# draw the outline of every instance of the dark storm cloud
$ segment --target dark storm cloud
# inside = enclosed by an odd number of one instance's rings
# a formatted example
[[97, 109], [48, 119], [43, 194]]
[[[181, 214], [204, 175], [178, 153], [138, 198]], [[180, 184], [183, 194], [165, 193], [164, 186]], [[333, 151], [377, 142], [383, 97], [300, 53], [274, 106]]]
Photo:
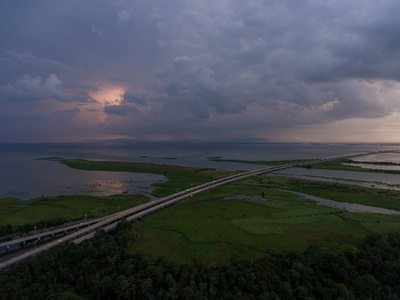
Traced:
[[40, 77], [32, 77], [29, 75], [25, 75], [14, 83], [0, 86], [0, 102], [10, 102], [14, 103], [30, 101], [39, 101], [47, 99], [53, 99], [62, 102], [80, 102], [82, 103], [90, 101], [94, 101], [87, 93], [86, 91], [82, 90], [70, 96], [65, 94], [62, 90], [62, 82], [55, 74], [51, 74], [48, 78], [43, 79]]
[[129, 90], [124, 93], [123, 98], [124, 102], [133, 103], [135, 103], [141, 105], [146, 105], [147, 99], [147, 95], [145, 91], [141, 89], [137, 91], [135, 91]]
[[13, 47], [0, 45], [0, 61], [1, 65], [0, 72], [0, 84], [5, 85], [17, 80], [25, 75], [34, 73], [34, 77], [47, 77], [52, 74], [58, 74], [62, 76], [66, 76], [76, 74], [76, 70], [64, 63], [44, 56], [42, 54], [31, 51]]
[[[315, 114], [319, 122], [352, 117], [382, 117], [392, 112], [394, 103], [382, 103], [379, 81], [399, 79], [400, 51], [398, 35], [400, 24], [394, 12], [399, 11], [400, 5], [394, 1], [363, 1], [358, 5], [340, 1], [332, 2], [304, 1], [300, 3], [276, 1], [269, 5], [259, 1], [240, 2], [230, 1], [229, 5], [219, 4], [211, 10], [201, 4], [186, 8], [185, 16], [193, 21], [187, 22], [194, 35], [192, 46], [204, 51], [188, 56], [176, 57], [173, 68], [163, 74], [166, 83], [165, 90], [174, 104], [192, 107], [194, 102], [200, 118], [209, 115], [214, 111], [219, 114], [232, 113], [241, 113], [255, 103], [282, 115], [282, 122], [299, 123], [312, 123], [309, 117]], [[304, 120], [285, 118], [292, 110], [304, 115]]]
[[108, 105], [104, 107], [104, 112], [107, 114], [112, 114], [120, 116], [123, 116], [137, 113], [138, 111], [137, 106], [146, 106], [147, 102], [147, 94], [144, 90], [140, 89], [136, 91], [131, 90], [127, 90], [123, 95], [119, 105]]
[[[189, 0], [107, 1], [103, 0], [75, 1], [5, 1], [0, 12], [0, 105], [9, 110], [10, 103], [19, 104], [21, 113], [28, 101], [41, 101], [49, 98], [62, 103], [76, 103], [81, 105], [96, 101], [88, 94], [101, 91], [108, 85], [117, 87], [124, 92], [114, 98], [106, 99], [103, 111], [107, 118], [97, 131], [136, 137], [138, 129], [144, 134], [162, 134], [180, 137], [193, 135], [216, 138], [223, 135], [249, 137], [266, 136], [271, 130], [282, 128], [287, 129], [309, 124], [321, 124], [349, 118], [384, 118], [400, 107], [398, 95], [400, 70], [400, 2], [395, 0], [329, 1], [299, 1], [223, 0], [219, 1]], [[100, 111], [89, 108], [74, 112], [77, 116], [84, 111]]]
[[120, 116], [123, 116], [137, 113], [138, 111], [136, 107], [135, 106], [122, 104], [123, 105], [109, 105], [104, 108], [104, 112], [107, 114], [112, 114]]

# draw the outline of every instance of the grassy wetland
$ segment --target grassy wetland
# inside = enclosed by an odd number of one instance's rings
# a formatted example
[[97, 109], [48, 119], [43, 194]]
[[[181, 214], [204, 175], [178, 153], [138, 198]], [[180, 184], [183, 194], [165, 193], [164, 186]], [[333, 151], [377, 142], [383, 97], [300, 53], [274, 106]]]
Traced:
[[[341, 209], [323, 206], [289, 192], [294, 191], [334, 200], [400, 210], [400, 192], [368, 188], [342, 184], [264, 175], [247, 179], [202, 193], [133, 223], [129, 233], [128, 249], [133, 253], [140, 253], [153, 257], [164, 256], [177, 262], [188, 262], [196, 258], [207, 263], [226, 261], [234, 257], [258, 258], [273, 250], [281, 251], [292, 250], [301, 252], [311, 245], [334, 247], [357, 244], [371, 233], [385, 234], [400, 230], [400, 216], [379, 214], [347, 212]], [[146, 200], [143, 196], [127, 195], [116, 195], [107, 197], [76, 196], [41, 198], [24, 201], [12, 198], [0, 199], [2, 224], [10, 224], [14, 226], [61, 218], [68, 220], [80, 218], [86, 214], [92, 217], [100, 217], [137, 204]], [[70, 167], [85, 170], [118, 171], [163, 174], [169, 181], [158, 185], [158, 189], [153, 192], [156, 196], [165, 196], [190, 187], [232, 174], [232, 172], [156, 164], [56, 159], [57, 161]], [[241, 195], [239, 199], [234, 199], [236, 195]]]
[[140, 195], [116, 195], [103, 197], [91, 196], [81, 196], [78, 195], [74, 196], [41, 197], [29, 200], [22, 200], [15, 198], [6, 198], [0, 199], [0, 238], [13, 234], [20, 234], [24, 232], [32, 231], [35, 225], [37, 229], [44, 227], [55, 226], [60, 225], [69, 221], [80, 220], [87, 218], [95, 218], [102, 217], [139, 204], [148, 201], [147, 197]]
[[[4, 238], [14, 234], [18, 234], [32, 230], [35, 226], [38, 228], [55, 225], [59, 225], [69, 221], [78, 220], [83, 219], [86, 214], [88, 218], [102, 217], [116, 212], [149, 200], [147, 197], [140, 195], [123, 195], [101, 196], [86, 196], [78, 195], [70, 196], [42, 197], [29, 200], [22, 200], [15, 198], [6, 198], [0, 199], [0, 238]], [[146, 173], [151, 173], [164, 175], [169, 181], [161, 184], [155, 184], [156, 188], [153, 193], [156, 197], [166, 196], [196, 185], [229, 175], [231, 172], [156, 164], [104, 161], [91, 161], [76, 159], [64, 159], [57, 157], [46, 158], [46, 159], [64, 164], [70, 167], [83, 170]]]
[[154, 191], [153, 194], [158, 197], [166, 196], [188, 188], [233, 174], [232, 172], [209, 169], [204, 169], [161, 164], [127, 162], [107, 161], [93, 161], [78, 159], [55, 159], [60, 162], [72, 168], [84, 170], [101, 171], [133, 172], [136, 173], [150, 173], [163, 175], [167, 178], [167, 182], [154, 185], [159, 188]]
[[[347, 212], [340, 209], [327, 207], [316, 204], [285, 191], [278, 191], [269, 187], [251, 187], [240, 182], [234, 185], [220, 188], [197, 195], [174, 206], [147, 217], [140, 222], [133, 223], [130, 251], [142, 253], [155, 257], [164, 256], [179, 262], [187, 262], [195, 258], [210, 263], [229, 260], [234, 257], [251, 258], [261, 257], [272, 250], [283, 251], [291, 250], [296, 251], [302, 251], [312, 244], [327, 247], [335, 247], [348, 244], [356, 244], [364, 239], [370, 233], [388, 233], [400, 230], [400, 216]], [[228, 199], [238, 194], [243, 195], [241, 199]], [[253, 199], [256, 194], [265, 199]], [[348, 190], [342, 194], [352, 194]]]

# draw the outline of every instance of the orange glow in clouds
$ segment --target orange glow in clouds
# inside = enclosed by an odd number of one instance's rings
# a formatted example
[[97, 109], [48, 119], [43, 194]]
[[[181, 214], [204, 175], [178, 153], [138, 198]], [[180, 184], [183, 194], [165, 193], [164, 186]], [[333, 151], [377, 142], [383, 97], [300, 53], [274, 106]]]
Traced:
[[120, 104], [122, 98], [125, 91], [126, 90], [121, 87], [104, 87], [97, 91], [93, 92], [89, 92], [90, 96], [97, 100], [99, 104], [103, 104], [103, 106], [108, 105], [116, 105]]
[[88, 103], [82, 106], [81, 107], [78, 117], [79, 123], [88, 125], [91, 124], [93, 125], [105, 122], [107, 116], [104, 112], [104, 107], [108, 105], [120, 105], [123, 95], [126, 90], [121, 87], [110, 87], [102, 87], [97, 91], [88, 91], [89, 95], [96, 100], [96, 102]]

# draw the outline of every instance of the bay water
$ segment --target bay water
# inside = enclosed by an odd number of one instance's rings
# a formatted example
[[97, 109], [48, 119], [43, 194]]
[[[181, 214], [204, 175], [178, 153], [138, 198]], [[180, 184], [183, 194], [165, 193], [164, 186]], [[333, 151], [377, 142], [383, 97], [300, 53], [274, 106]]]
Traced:
[[[89, 195], [107, 195], [123, 193], [151, 193], [154, 188], [151, 184], [163, 182], [167, 179], [163, 175], [119, 172], [87, 171], [72, 169], [55, 161], [39, 160], [40, 158], [51, 157], [76, 158], [83, 159], [139, 162], [232, 170], [250, 170], [260, 168], [259, 165], [228, 162], [220, 162], [210, 161], [207, 157], [220, 157], [224, 159], [239, 160], [288, 160], [320, 158], [362, 151], [368, 151], [394, 149], [400, 149], [400, 145], [352, 144], [284, 143], [216, 143], [192, 142], [160, 142], [156, 143], [142, 142], [100, 142], [94, 143], [49, 144], [0, 144], [0, 198], [7, 197], [16, 197], [22, 199], [29, 199], [37, 197], [78, 194]], [[387, 188], [400, 189], [400, 175], [376, 173], [346, 172], [314, 169], [292, 168], [278, 173], [284, 176], [306, 177], [312, 179], [341, 181], [368, 186], [378, 186]], [[400, 160], [400, 154], [390, 154], [393, 161]]]

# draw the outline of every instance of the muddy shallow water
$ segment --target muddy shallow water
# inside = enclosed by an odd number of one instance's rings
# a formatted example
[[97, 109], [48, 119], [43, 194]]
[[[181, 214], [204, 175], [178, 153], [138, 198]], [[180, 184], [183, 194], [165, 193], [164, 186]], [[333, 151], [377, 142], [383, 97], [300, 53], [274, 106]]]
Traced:
[[[400, 215], [400, 211], [363, 205], [359, 204], [344, 202], [336, 201], [310, 195], [304, 193], [296, 192], [286, 190], [276, 189], [280, 191], [288, 192], [306, 199], [314, 201], [320, 205], [341, 209], [352, 212], [369, 213], [376, 213], [390, 215]], [[237, 200], [242, 200], [247, 199], [269, 201], [282, 201], [271, 198], [259, 196], [235, 195], [237, 196], [223, 198], [223, 200], [228, 200], [232, 199]]]

